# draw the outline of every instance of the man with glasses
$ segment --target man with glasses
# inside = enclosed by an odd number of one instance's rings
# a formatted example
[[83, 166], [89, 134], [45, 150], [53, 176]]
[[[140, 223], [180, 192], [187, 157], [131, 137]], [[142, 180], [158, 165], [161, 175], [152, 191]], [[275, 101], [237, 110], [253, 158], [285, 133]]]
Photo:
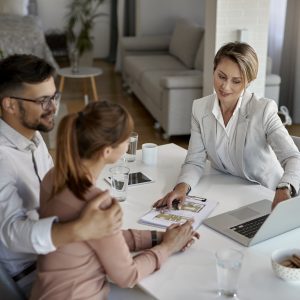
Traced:
[[110, 209], [104, 211], [98, 208], [100, 204], [110, 196], [107, 191], [90, 202], [83, 214], [78, 219], [68, 223], [59, 223], [56, 217], [39, 219], [38, 215], [40, 183], [44, 176], [53, 165], [52, 159], [39, 132], [48, 132], [54, 128], [54, 116], [61, 97], [60, 93], [56, 91], [54, 80], [55, 70], [43, 60], [31, 55], [14, 55], [0, 61], [0, 103], [2, 115], [0, 119], [0, 262], [8, 271], [21, 288], [28, 294], [34, 277], [35, 263], [37, 254], [45, 254], [53, 251], [58, 247], [64, 244], [84, 240], [100, 238], [106, 235], [114, 233], [120, 229], [122, 216], [120, 206], [115, 202]]

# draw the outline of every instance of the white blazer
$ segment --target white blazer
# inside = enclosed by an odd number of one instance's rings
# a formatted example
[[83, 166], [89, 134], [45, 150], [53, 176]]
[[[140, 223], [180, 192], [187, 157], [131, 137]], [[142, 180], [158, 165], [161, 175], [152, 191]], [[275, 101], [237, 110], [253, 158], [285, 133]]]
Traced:
[[[245, 92], [243, 96], [238, 118], [235, 140], [230, 146], [230, 157], [239, 176], [253, 182], [256, 182], [271, 189], [275, 189], [280, 182], [286, 182], [292, 184], [296, 191], [299, 192], [300, 174], [300, 153], [286, 129], [283, 125], [277, 113], [278, 109], [276, 103], [272, 100], [263, 98], [259, 99], [253, 94]], [[192, 187], [201, 179], [205, 165], [206, 159], [210, 160], [213, 167], [223, 172], [228, 172], [223, 166], [216, 152], [216, 120], [212, 112], [215, 97], [213, 94], [194, 101], [192, 110], [191, 133], [188, 152], [179, 177], [177, 183], [184, 182], [188, 184]]]

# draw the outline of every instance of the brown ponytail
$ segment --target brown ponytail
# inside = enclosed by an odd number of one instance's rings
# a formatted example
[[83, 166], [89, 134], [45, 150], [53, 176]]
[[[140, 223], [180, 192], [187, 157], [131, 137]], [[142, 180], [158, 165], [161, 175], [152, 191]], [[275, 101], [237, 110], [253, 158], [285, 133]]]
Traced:
[[133, 121], [127, 110], [120, 105], [102, 101], [100, 102], [93, 102], [87, 105], [84, 110], [78, 113], [65, 116], [59, 124], [57, 135], [57, 140], [56, 161], [54, 171], [54, 181], [53, 194], [59, 193], [66, 186], [78, 197], [84, 199], [84, 194], [92, 184], [88, 171], [82, 163], [82, 159], [96, 159], [101, 152], [105, 147], [110, 146], [114, 148], [127, 139], [133, 127]]

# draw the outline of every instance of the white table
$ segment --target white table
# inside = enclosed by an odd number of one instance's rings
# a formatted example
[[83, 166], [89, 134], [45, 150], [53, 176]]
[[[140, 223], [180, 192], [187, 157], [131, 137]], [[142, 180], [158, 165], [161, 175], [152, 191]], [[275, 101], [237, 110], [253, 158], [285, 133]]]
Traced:
[[62, 94], [64, 87], [65, 78], [69, 78], [82, 79], [90, 78], [93, 94], [93, 100], [98, 100], [98, 95], [95, 81], [95, 77], [100, 75], [104, 73], [103, 72], [102, 69], [93, 67], [80, 67], [78, 68], [78, 72], [74, 73], [72, 72], [72, 68], [70, 67], [66, 67], [68, 68], [62, 68], [58, 69], [57, 73], [61, 77], [59, 86], [59, 90]]
[[[205, 226], [201, 225], [198, 230], [201, 236], [199, 240], [187, 252], [174, 255], [163, 265], [161, 269], [140, 282], [140, 287], [157, 299], [167, 300], [220, 299], [216, 296], [217, 282], [214, 254], [215, 250], [221, 247], [233, 247], [244, 251], [244, 260], [240, 276], [239, 295], [241, 300], [253, 299], [258, 300], [279, 299], [296, 300], [300, 299], [300, 285], [293, 285], [285, 282], [275, 276], [272, 270], [270, 256], [273, 250], [284, 247], [300, 247], [300, 229], [294, 230], [256, 245], [249, 248], [243, 246]], [[169, 144], [159, 147], [158, 165], [154, 167], [144, 166], [141, 161], [141, 151], [138, 151], [136, 163], [127, 163], [132, 171], [141, 170], [154, 179], [155, 183], [147, 184], [136, 187], [130, 187], [127, 200], [121, 204], [124, 211], [124, 228], [152, 228], [136, 223], [140, 216], [147, 212], [153, 202], [172, 189], [175, 183], [186, 154], [186, 150], [173, 144]], [[243, 179], [217, 172], [208, 166], [206, 174], [196, 188], [191, 191], [191, 195], [198, 195], [218, 200], [219, 204], [211, 215], [215, 215], [225, 211], [237, 208], [243, 205], [263, 199], [273, 199], [274, 192], [261, 186], [253, 184]], [[100, 178], [98, 182], [101, 187], [107, 189], [108, 185]]]

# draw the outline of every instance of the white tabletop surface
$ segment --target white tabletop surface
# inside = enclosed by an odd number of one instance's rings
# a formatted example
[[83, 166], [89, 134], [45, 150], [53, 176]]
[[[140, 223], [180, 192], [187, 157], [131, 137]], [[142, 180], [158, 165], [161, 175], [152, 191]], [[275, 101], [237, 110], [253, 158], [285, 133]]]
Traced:
[[[201, 225], [198, 230], [202, 237], [188, 251], [174, 255], [163, 265], [161, 269], [140, 282], [139, 286], [157, 299], [168, 300], [184, 299], [188, 300], [199, 299], [222, 299], [217, 296], [217, 279], [214, 254], [217, 249], [223, 247], [231, 247], [242, 250], [245, 254], [239, 282], [239, 299], [243, 300], [254, 299], [258, 300], [279, 299], [295, 300], [300, 298], [300, 285], [287, 283], [275, 276], [272, 270], [270, 257], [273, 250], [280, 248], [300, 248], [300, 228], [263, 242], [249, 248], [243, 246], [205, 226]], [[150, 176], [156, 182], [129, 188], [127, 200], [121, 204], [124, 212], [124, 228], [130, 228], [153, 229], [151, 227], [137, 223], [138, 219], [150, 209], [152, 203], [173, 188], [186, 154], [186, 150], [173, 144], [159, 146], [157, 166], [145, 166], [141, 161], [141, 149], [137, 154], [137, 161], [127, 164], [132, 172], [141, 171]], [[205, 197], [209, 199], [216, 199], [219, 203], [211, 216], [263, 199], [273, 199], [274, 192], [270, 190], [237, 177], [226, 175], [212, 169], [208, 165], [206, 174], [196, 188], [192, 189], [191, 194]], [[99, 187], [108, 189], [109, 187], [103, 179], [107, 174], [107, 167], [98, 181]]]
[[80, 67], [79, 65], [78, 71], [77, 73], [73, 73], [71, 67], [61, 68], [57, 70], [58, 75], [69, 78], [84, 78], [88, 77], [101, 75], [103, 73], [102, 69], [94, 67]]

